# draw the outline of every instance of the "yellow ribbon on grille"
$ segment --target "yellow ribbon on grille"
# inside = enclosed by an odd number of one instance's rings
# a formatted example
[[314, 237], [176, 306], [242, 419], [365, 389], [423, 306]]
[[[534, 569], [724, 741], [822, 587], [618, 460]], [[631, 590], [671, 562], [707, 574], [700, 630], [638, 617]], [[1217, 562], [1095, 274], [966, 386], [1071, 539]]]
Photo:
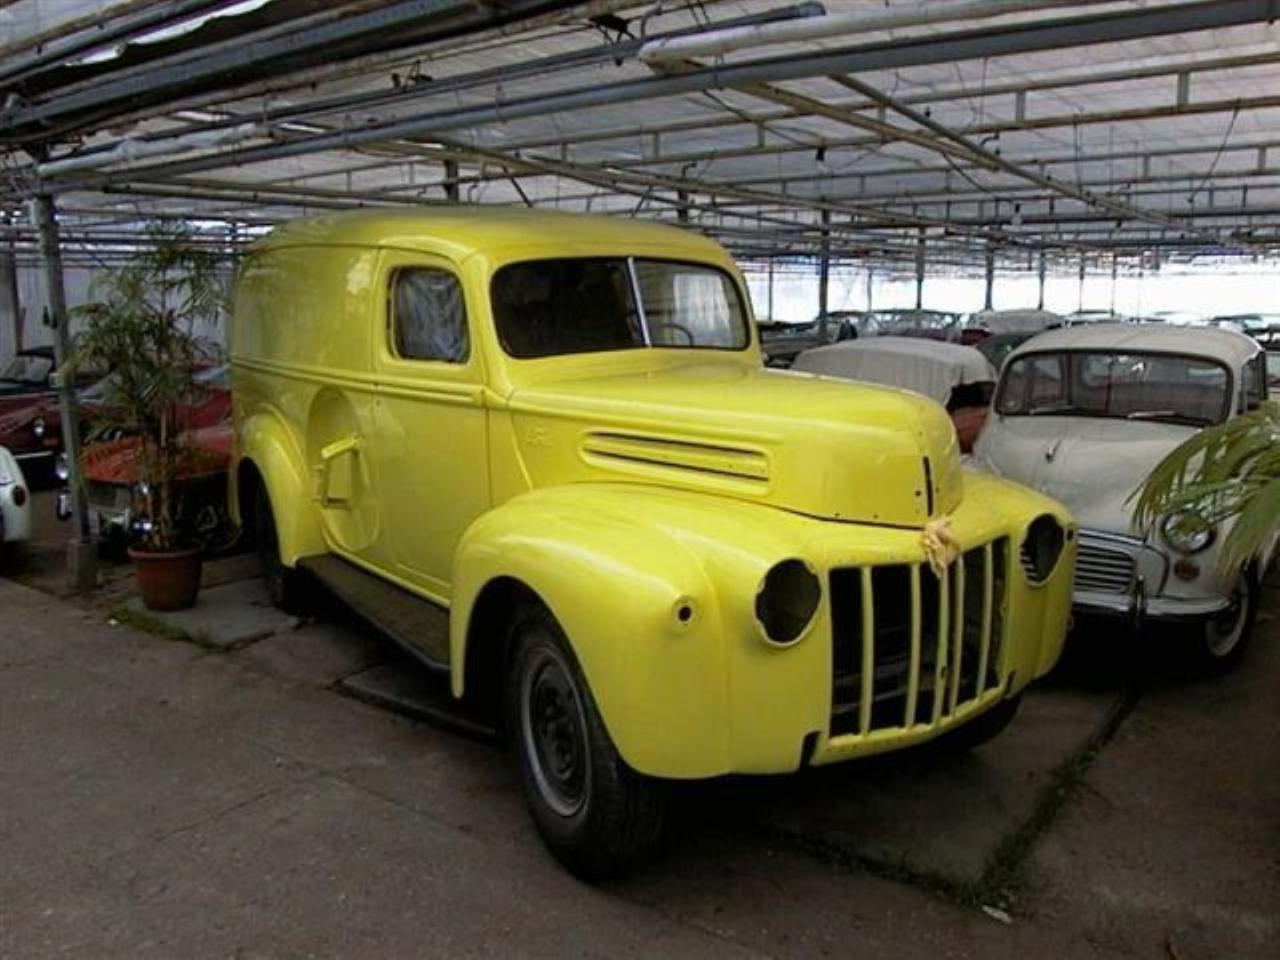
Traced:
[[936, 577], [941, 581], [947, 568], [961, 553], [960, 545], [952, 533], [948, 517], [939, 517], [927, 521], [922, 531], [922, 544], [930, 566]]

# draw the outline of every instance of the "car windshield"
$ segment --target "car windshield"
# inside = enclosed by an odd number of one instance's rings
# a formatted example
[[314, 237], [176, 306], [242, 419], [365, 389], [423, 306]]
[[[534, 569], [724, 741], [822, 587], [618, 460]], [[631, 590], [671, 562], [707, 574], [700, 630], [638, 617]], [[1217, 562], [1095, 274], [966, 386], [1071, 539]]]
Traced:
[[498, 335], [505, 352], [518, 359], [580, 353], [645, 348], [743, 350], [749, 343], [747, 312], [733, 280], [722, 270], [703, 265], [633, 258], [585, 258], [523, 262], [502, 267], [493, 277], [491, 295]]
[[1227, 368], [1211, 359], [1171, 354], [1066, 351], [1049, 353], [1036, 352], [1016, 357], [1007, 363], [997, 397], [996, 411], [1003, 415], [1099, 417], [1203, 425], [1222, 421], [1228, 412], [1230, 384]]
[[35, 384], [46, 384], [53, 368], [52, 360], [45, 356], [29, 354], [21, 354], [12, 358], [9, 362], [0, 372], [0, 380], [14, 381], [22, 383]]

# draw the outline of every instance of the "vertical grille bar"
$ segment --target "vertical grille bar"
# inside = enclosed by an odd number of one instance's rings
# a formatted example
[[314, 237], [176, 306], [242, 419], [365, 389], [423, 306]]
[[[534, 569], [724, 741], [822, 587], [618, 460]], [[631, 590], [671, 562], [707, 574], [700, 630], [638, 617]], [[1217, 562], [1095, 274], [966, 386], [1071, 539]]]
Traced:
[[987, 666], [986, 687], [996, 686], [1001, 683], [1000, 666], [1006, 623], [1006, 606], [1008, 591], [1008, 580], [1007, 571], [1009, 563], [1010, 543], [1008, 537], [1002, 537], [991, 545], [993, 597], [990, 648], [990, 656]]
[[950, 670], [947, 713], [955, 713], [961, 675], [965, 619], [965, 565], [962, 555], [949, 569], [950, 590], [954, 608], [952, 630], [953, 660]]
[[909, 671], [907, 694], [903, 726], [910, 727], [915, 721], [919, 689], [921, 657], [921, 623], [923, 615], [921, 597], [920, 566], [913, 563], [910, 569], [910, 599], [911, 605]]
[[950, 628], [950, 611], [951, 603], [950, 596], [949, 571], [945, 570], [939, 582], [938, 624], [937, 631], [937, 649], [935, 661], [933, 684], [932, 723], [936, 724], [940, 720], [943, 706], [948, 656], [947, 646]]
[[983, 563], [984, 573], [981, 630], [981, 643], [978, 670], [976, 677], [976, 687], [978, 694], [987, 688], [986, 680], [992, 627], [993, 585], [993, 569], [992, 546], [989, 542], [983, 548]]
[[863, 568], [860, 572], [860, 585], [862, 597], [862, 611], [861, 626], [862, 638], [861, 687], [859, 702], [859, 733], [866, 734], [870, 728], [874, 678], [875, 636], [874, 626], [875, 618], [871, 568]]

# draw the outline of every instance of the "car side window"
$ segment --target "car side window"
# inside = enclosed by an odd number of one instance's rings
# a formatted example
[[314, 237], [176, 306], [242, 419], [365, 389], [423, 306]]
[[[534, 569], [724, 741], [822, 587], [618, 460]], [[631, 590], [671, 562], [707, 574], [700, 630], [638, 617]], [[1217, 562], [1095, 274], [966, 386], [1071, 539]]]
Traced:
[[1266, 355], [1262, 352], [1247, 364], [1244, 373], [1244, 391], [1243, 402], [1245, 411], [1257, 409], [1267, 397], [1267, 381], [1265, 365]]
[[469, 338], [464, 301], [459, 280], [446, 270], [421, 267], [410, 267], [397, 270], [392, 279], [390, 326], [394, 353], [402, 359], [442, 361], [452, 363], [465, 363], [469, 355]]

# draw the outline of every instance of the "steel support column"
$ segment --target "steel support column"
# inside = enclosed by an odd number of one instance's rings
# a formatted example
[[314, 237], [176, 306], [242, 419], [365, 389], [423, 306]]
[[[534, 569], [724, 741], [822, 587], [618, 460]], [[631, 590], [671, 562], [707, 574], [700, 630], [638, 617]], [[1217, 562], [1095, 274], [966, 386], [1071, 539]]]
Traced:
[[771, 256], [768, 261], [767, 284], [767, 319], [771, 321], [775, 319], [774, 316], [774, 260]]
[[[13, 235], [9, 233], [0, 243], [0, 321], [11, 329], [12, 345], [15, 353], [23, 348], [23, 323], [22, 308], [17, 283], [17, 274], [15, 252], [15, 241]], [[3, 222], [8, 225], [7, 215]], [[5, 342], [0, 336], [0, 343]]]
[[984, 309], [989, 310], [993, 309], [993, 293], [995, 269], [995, 261], [994, 250], [991, 245], [987, 245], [985, 252], [985, 282]]
[[1078, 311], [1084, 311], [1084, 294], [1086, 274], [1086, 259], [1084, 254], [1081, 254], [1078, 269]]
[[819, 281], [819, 313], [820, 323], [819, 330], [820, 338], [825, 341], [828, 321], [830, 257], [831, 244], [830, 239], [831, 212], [825, 209], [821, 213], [822, 230]]
[[1045, 301], [1046, 259], [1045, 251], [1041, 249], [1038, 254], [1038, 263], [1037, 267], [1038, 281], [1038, 296], [1037, 309], [1043, 310]]
[[80, 592], [97, 587], [95, 547], [90, 532], [87, 508], [83, 495], [80, 455], [80, 434], [74, 394], [74, 380], [66, 375], [67, 363], [71, 352], [60, 246], [54, 199], [50, 194], [38, 194], [31, 202], [31, 218], [38, 235], [46, 308], [54, 333], [54, 348], [57, 365], [57, 386], [63, 442], [69, 471], [68, 484], [73, 518], [75, 523], [74, 533], [67, 543], [67, 575], [69, 587]]
[[459, 175], [459, 167], [456, 160], [445, 160], [443, 164], [444, 178], [444, 190], [446, 198], [449, 202], [456, 203], [460, 202], [460, 195], [458, 179]]
[[917, 309], [923, 309], [923, 292], [925, 275], [926, 255], [926, 241], [924, 231], [920, 230], [915, 255], [916, 293], [915, 305]]

